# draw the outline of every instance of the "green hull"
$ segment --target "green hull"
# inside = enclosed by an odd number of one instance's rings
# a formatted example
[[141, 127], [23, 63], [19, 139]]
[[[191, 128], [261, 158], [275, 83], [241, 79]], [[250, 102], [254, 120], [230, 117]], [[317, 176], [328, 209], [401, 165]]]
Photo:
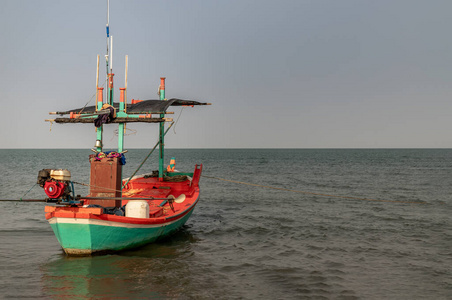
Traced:
[[136, 225], [125, 223], [115, 223], [108, 221], [102, 221], [90, 219], [79, 219], [57, 218], [50, 219], [49, 222], [61, 246], [68, 255], [89, 255], [96, 252], [119, 251], [138, 247], [153, 242], [174, 232], [181, 228], [189, 218], [193, 210], [192, 210], [178, 220], [156, 225]]

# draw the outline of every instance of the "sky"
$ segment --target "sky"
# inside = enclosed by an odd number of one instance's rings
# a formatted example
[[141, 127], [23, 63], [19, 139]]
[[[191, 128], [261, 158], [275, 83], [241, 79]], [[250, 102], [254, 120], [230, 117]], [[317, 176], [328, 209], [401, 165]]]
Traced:
[[[128, 1], [110, 0], [110, 32], [113, 37], [113, 71], [115, 75], [115, 98], [119, 99], [119, 88], [125, 85], [125, 55], [128, 55], [128, 99], [158, 99], [159, 77], [166, 77], [166, 97], [211, 102], [211, 106], [172, 109], [177, 125], [166, 136], [165, 145], [170, 148], [452, 148], [452, 0], [380, 0], [272, 0], [182, 0]], [[0, 91], [1, 117], [0, 148], [92, 148], [96, 139], [95, 126], [87, 124], [51, 124], [43, 120], [56, 117], [47, 115], [51, 111], [62, 111], [94, 104], [97, 54], [104, 56], [106, 52], [106, 1], [54, 1], [0, 0]], [[156, 143], [158, 127], [154, 124], [129, 124], [124, 148], [150, 148]], [[116, 148], [115, 125], [105, 126], [104, 147]], [[100, 71], [106, 70], [103, 58]], [[101, 73], [100, 85], [106, 76]]]

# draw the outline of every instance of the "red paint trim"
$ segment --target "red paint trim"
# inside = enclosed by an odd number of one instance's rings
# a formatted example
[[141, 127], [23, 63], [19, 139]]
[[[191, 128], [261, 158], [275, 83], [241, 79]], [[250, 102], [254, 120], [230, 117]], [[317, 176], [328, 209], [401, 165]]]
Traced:
[[[176, 210], [177, 214], [173, 214], [169, 216], [164, 217], [152, 218], [134, 218], [105, 214], [97, 214], [98, 211], [91, 212], [86, 209], [96, 209], [101, 210], [101, 208], [55, 207], [46, 206], [50, 212], [46, 213], [46, 218], [47, 220], [54, 217], [65, 218], [93, 219], [120, 223], [131, 224], [140, 224], [145, 225], [158, 224], [162, 224], [175, 221], [183, 217], [191, 211], [196, 205], [199, 199], [199, 189], [197, 189], [195, 193], [195, 197], [191, 198], [192, 203], [188, 208], [181, 212], [177, 211]], [[186, 201], [190, 202], [190, 199], [186, 199], [183, 203], [179, 204], [173, 204], [177, 208], [178, 206], [182, 207], [187, 204]], [[55, 210], [51, 212], [51, 208], [55, 208]]]
[[102, 208], [92, 207], [93, 208], [75, 207], [65, 207], [49, 206], [45, 206], [45, 211], [46, 213], [53, 212], [57, 212], [62, 211], [74, 213], [85, 213], [98, 215], [102, 214]]
[[113, 89], [113, 76], [116, 74], [110, 73], [108, 74], [109, 80], [109, 88], [112, 89]]

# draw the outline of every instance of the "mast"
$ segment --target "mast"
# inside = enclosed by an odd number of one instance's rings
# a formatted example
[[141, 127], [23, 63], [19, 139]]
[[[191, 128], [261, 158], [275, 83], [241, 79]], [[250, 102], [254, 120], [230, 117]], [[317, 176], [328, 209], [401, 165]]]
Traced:
[[[159, 159], [159, 180], [163, 182], [164, 162], [164, 146], [165, 126], [165, 122], [161, 122], [160, 124], [159, 139], [159, 148], [160, 152]], [[165, 99], [165, 77], [161, 77], [161, 82], [159, 88], [160, 101], [161, 100], [163, 101], [167, 99]], [[166, 114], [160, 114], [160, 118], [164, 118]]]
[[[106, 34], [106, 38], [107, 52], [105, 56], [106, 62], [106, 68], [108, 87], [105, 103], [107, 103], [113, 106], [113, 77], [114, 75], [112, 71], [112, 50], [113, 36], [110, 36], [109, 23], [109, 0], [107, 0], [107, 15]], [[95, 145], [96, 151], [101, 152], [103, 145], [102, 141], [103, 137], [103, 125], [99, 126], [101, 127], [96, 128], [97, 133], [97, 137]], [[96, 107], [98, 111], [101, 110], [104, 103], [103, 96], [103, 88], [99, 88], [97, 81], [96, 83], [97, 103]], [[98, 78], [98, 72], [96, 77]]]

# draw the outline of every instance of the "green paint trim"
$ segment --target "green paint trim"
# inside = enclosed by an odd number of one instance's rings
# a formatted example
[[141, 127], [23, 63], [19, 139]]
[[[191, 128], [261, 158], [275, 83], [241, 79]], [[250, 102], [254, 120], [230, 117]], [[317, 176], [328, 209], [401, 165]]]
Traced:
[[113, 102], [114, 96], [114, 89], [109, 87], [109, 103], [112, 107], [114, 104], [114, 100]]
[[193, 177], [193, 174], [195, 173], [190, 173], [174, 172], [164, 172], [165, 176], [172, 177], [180, 175], [183, 175]]
[[[103, 131], [103, 125], [99, 127], [97, 127], [96, 131], [97, 129], [97, 140], [100, 140], [101, 141], [101, 145], [102, 145]], [[102, 151], [102, 147], [96, 147], [96, 149], [99, 153], [100, 152]]]
[[61, 246], [66, 249], [88, 250], [88, 252], [105, 251], [118, 251], [138, 247], [155, 241], [160, 238], [164, 237], [180, 229], [187, 222], [193, 211], [194, 207], [188, 214], [173, 223], [159, 227], [141, 228], [132, 228], [108, 226], [88, 224], [58, 223], [50, 224]]
[[[116, 113], [116, 117], [119, 118], [130, 118], [133, 116], [131, 116], [126, 113], [122, 111], [120, 111]], [[138, 117], [137, 115], [136, 117]]]
[[124, 149], [124, 123], [119, 123], [118, 128], [118, 152], [122, 152]]

